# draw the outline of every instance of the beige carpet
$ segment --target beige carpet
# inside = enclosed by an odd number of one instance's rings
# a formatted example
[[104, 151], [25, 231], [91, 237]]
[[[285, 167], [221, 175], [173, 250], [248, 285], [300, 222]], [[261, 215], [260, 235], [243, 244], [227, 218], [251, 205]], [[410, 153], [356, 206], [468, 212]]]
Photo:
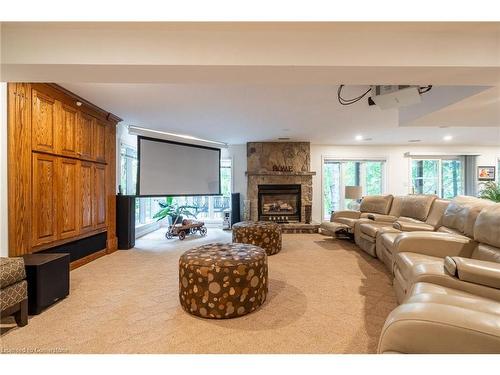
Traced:
[[21, 328], [14, 327], [11, 317], [2, 321], [1, 347], [3, 352], [98, 353], [375, 353], [379, 335], [385, 319], [396, 304], [389, 276], [380, 262], [365, 254], [353, 244], [317, 234], [289, 234], [283, 236], [283, 251], [268, 258], [270, 290], [267, 300], [260, 310], [240, 318], [229, 320], [206, 320], [188, 315], [180, 307], [178, 301], [178, 258], [181, 253], [191, 247], [204, 243], [220, 241], [230, 242], [230, 233], [211, 228], [206, 238], [191, 237], [182, 242], [177, 240], [165, 240], [162, 231], [152, 233], [138, 240], [135, 249], [111, 254], [71, 272], [71, 292], [68, 297], [37, 316], [30, 317], [28, 326]]

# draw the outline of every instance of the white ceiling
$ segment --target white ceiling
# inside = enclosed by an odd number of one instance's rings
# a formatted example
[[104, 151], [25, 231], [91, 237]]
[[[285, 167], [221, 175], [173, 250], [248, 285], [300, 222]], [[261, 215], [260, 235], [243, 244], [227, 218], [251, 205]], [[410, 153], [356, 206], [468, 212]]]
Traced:
[[[294, 140], [310, 141], [314, 144], [354, 144], [395, 145], [407, 144], [410, 139], [421, 139], [420, 144], [433, 145], [445, 144], [476, 145], [500, 145], [500, 123], [490, 124], [490, 116], [482, 120], [488, 122], [488, 126], [481, 126], [481, 121], [465, 126], [462, 120], [458, 128], [448, 121], [445, 125], [453, 127], [440, 128], [442, 121], [427, 121], [426, 126], [400, 126], [398, 110], [383, 111], [374, 106], [369, 107], [365, 99], [351, 106], [342, 106], [337, 102], [337, 85], [248, 85], [154, 84], [109, 84], [61, 83], [64, 87], [124, 119], [125, 124], [172, 132], [221, 141], [231, 144], [241, 144], [250, 141], [264, 141], [275, 140], [280, 137], [288, 137]], [[344, 97], [354, 97], [366, 90], [367, 86], [349, 86], [343, 92]], [[353, 139], [358, 134], [373, 140], [358, 142]], [[445, 143], [442, 138], [446, 135], [452, 135], [454, 140]], [[465, 113], [477, 113], [474, 106]], [[447, 106], [434, 112], [447, 110]], [[427, 111], [422, 111], [421, 116], [427, 115]], [[452, 105], [460, 108], [459, 102]], [[479, 90], [469, 90], [474, 94]], [[453, 100], [463, 99], [459, 96]]]

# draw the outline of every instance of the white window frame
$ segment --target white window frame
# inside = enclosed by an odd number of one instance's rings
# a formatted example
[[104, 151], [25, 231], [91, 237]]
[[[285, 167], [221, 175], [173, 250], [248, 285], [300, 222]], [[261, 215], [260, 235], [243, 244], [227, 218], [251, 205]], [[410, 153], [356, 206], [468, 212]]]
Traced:
[[414, 156], [410, 157], [409, 164], [409, 193], [413, 194], [414, 192], [413, 178], [412, 174], [413, 166], [413, 161], [417, 161], [434, 160], [438, 161], [438, 190], [436, 195], [442, 198], [442, 180], [443, 182], [442, 166], [443, 160], [448, 161], [453, 160], [457, 160], [461, 162], [461, 177], [462, 185], [461, 187], [462, 193], [465, 189], [465, 177], [464, 179], [465, 167], [464, 158], [458, 155], [448, 155], [444, 156], [438, 156], [440, 157], [432, 156], [427, 157], [425, 156]]
[[[325, 215], [324, 182], [325, 179], [324, 174], [324, 169], [325, 161], [340, 162], [340, 163], [345, 162], [353, 161], [354, 162], [375, 162], [377, 161], [382, 162], [382, 179], [381, 183], [382, 187], [382, 194], [386, 194], [387, 190], [387, 177], [389, 169], [388, 161], [388, 157], [384, 156], [362, 157], [340, 157], [333, 155], [322, 155], [321, 160], [321, 210], [322, 220], [326, 219]], [[345, 192], [341, 191], [339, 203], [340, 207], [345, 207]], [[340, 186], [344, 186], [343, 185], [342, 177], [343, 179], [342, 163], [339, 178], [340, 182]], [[362, 170], [360, 174], [360, 181], [363, 177], [364, 171]]]

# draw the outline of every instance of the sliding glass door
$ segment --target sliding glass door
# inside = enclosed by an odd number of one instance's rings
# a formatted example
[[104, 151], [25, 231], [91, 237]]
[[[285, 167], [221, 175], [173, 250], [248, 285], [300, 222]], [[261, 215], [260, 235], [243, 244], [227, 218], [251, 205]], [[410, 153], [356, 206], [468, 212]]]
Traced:
[[455, 158], [449, 158], [421, 159], [412, 159], [411, 171], [412, 191], [415, 194], [435, 194], [443, 198], [450, 199], [456, 196], [464, 193], [463, 162], [459, 157]]
[[346, 160], [324, 159], [323, 166], [323, 215], [325, 219], [328, 219], [332, 211], [346, 209], [351, 200], [345, 198], [345, 186], [362, 186], [363, 195], [369, 195], [382, 194], [384, 190], [385, 168], [385, 161], [381, 160]]

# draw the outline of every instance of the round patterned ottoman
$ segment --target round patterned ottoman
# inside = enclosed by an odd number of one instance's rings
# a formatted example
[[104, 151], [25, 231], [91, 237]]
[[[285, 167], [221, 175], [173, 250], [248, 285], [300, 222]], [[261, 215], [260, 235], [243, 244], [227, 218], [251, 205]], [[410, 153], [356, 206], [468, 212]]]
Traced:
[[194, 248], [181, 255], [179, 262], [179, 296], [181, 305], [186, 312], [205, 318], [213, 318], [217, 319], [238, 317], [252, 312], [264, 303], [268, 290], [268, 278], [267, 257], [265, 251], [260, 247], [244, 244], [230, 244], [214, 243]]
[[234, 224], [232, 227], [232, 241], [235, 243], [243, 243], [255, 245], [261, 247], [266, 251], [267, 255], [273, 255], [279, 253], [282, 247], [282, 235], [281, 226], [276, 223], [261, 221], [245, 221]]

